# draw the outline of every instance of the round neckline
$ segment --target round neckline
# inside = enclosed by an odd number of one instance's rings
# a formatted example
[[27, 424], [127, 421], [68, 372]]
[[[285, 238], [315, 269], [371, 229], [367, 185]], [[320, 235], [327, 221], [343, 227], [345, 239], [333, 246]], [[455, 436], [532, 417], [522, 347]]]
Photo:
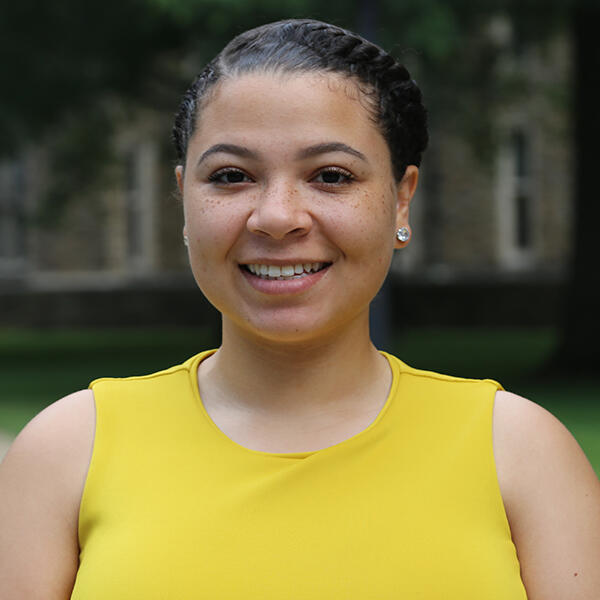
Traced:
[[394, 362], [394, 357], [383, 351], [378, 352], [387, 359], [392, 375], [392, 382], [385, 403], [373, 421], [364, 429], [346, 439], [326, 447], [310, 451], [279, 453], [251, 449], [233, 440], [220, 429], [209, 415], [204, 405], [200, 394], [198, 382], [198, 367], [202, 361], [216, 353], [217, 349], [212, 349], [198, 354], [189, 361], [189, 370], [190, 382], [194, 398], [201, 413], [210, 426], [220, 438], [233, 447], [243, 452], [258, 456], [269, 458], [300, 459], [306, 458], [316, 454], [325, 452], [352, 443], [370, 433], [383, 419], [395, 397], [399, 382], [399, 372]]

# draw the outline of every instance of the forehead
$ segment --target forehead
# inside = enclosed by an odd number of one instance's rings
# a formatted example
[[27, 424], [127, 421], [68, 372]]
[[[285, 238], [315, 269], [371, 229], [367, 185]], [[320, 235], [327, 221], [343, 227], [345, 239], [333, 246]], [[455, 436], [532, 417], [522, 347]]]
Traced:
[[298, 74], [256, 73], [227, 78], [218, 83], [200, 109], [194, 134], [190, 146], [206, 146], [225, 141], [252, 144], [266, 143], [271, 148], [302, 144], [311, 144], [334, 140], [360, 147], [362, 152], [374, 155], [375, 160], [384, 159], [389, 153], [386, 142], [368, 110], [369, 100], [352, 79], [335, 74], [315, 73]]

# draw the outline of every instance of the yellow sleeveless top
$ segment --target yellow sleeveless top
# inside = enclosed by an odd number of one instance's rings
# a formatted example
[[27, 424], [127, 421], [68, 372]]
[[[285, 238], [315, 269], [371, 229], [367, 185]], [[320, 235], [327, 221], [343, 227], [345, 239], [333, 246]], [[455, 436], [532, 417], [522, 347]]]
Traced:
[[276, 454], [247, 449], [227, 438], [210, 419], [199, 397], [196, 375], [199, 362], [211, 353], [206, 351], [178, 366], [148, 376], [97, 380], [91, 384], [96, 399], [97, 421], [93, 454], [81, 503], [79, 520], [80, 564], [71, 598], [78, 600], [189, 600], [409, 600], [524, 600], [526, 596], [496, 476], [492, 444], [492, 412], [497, 383], [489, 380], [465, 380], [414, 369], [387, 354], [394, 378], [386, 404], [374, 422], [362, 432], [336, 445], [313, 452]]

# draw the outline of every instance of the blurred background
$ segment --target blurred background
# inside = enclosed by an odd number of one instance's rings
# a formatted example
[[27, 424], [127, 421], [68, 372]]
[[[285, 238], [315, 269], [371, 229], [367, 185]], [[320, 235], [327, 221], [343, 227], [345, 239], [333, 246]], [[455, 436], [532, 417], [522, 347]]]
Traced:
[[600, 46], [596, 38], [600, 20], [600, 3], [593, 0], [492, 0], [476, 3], [465, 0], [121, 0], [62, 0], [56, 3], [22, 0], [0, 4], [0, 66], [3, 73], [0, 96], [0, 450], [39, 409], [99, 376], [139, 374], [166, 367], [219, 342], [219, 317], [195, 287], [182, 243], [182, 212], [175, 188], [170, 130], [179, 99], [192, 79], [231, 37], [250, 27], [282, 18], [311, 16], [347, 27], [384, 46], [405, 64], [422, 89], [429, 110], [431, 143], [423, 162], [421, 184], [412, 209], [413, 240], [408, 248], [397, 254], [388, 279], [374, 304], [371, 321], [377, 346], [393, 352], [413, 366], [470, 377], [491, 377], [548, 408], [569, 426], [600, 473], [600, 380], [598, 362], [600, 283], [596, 229], [600, 220], [596, 173], [600, 157]]

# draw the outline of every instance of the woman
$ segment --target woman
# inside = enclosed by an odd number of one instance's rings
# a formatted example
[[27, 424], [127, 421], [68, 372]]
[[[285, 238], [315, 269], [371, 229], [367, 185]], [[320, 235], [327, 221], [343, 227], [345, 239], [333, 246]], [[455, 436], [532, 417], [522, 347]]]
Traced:
[[175, 173], [184, 205], [184, 238], [197, 285], [222, 314], [223, 340], [219, 350], [204, 352], [171, 369], [145, 377], [100, 380], [46, 409], [24, 429], [9, 453], [0, 473], [0, 595], [4, 598], [52, 599], [161, 598], [417, 598], [591, 600], [600, 594], [600, 484], [576, 442], [554, 418], [535, 404], [502, 390], [496, 382], [459, 379], [413, 369], [373, 348], [368, 329], [368, 307], [384, 279], [394, 250], [406, 246], [411, 234], [407, 216], [427, 138], [420, 92], [404, 68], [382, 50], [350, 32], [311, 20], [293, 20], [266, 25], [238, 36], [210, 63], [186, 94], [176, 121], [175, 140], [181, 162]]

